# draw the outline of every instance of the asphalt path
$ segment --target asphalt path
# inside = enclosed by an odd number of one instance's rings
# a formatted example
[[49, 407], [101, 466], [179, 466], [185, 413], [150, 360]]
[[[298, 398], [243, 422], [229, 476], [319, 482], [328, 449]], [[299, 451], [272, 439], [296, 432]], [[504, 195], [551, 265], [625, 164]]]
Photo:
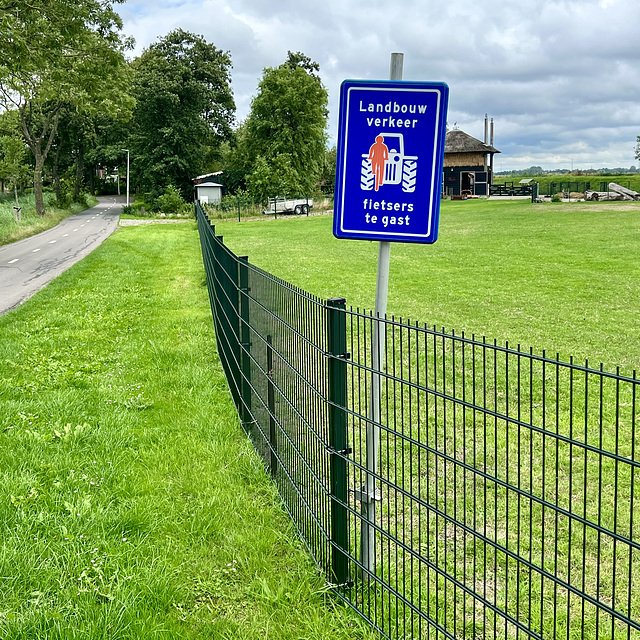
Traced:
[[0, 247], [0, 315], [18, 306], [96, 248], [117, 228], [119, 216], [126, 199], [120, 197], [106, 196], [98, 198], [99, 203], [92, 208], [71, 216], [53, 228], [39, 234], [5, 246]]

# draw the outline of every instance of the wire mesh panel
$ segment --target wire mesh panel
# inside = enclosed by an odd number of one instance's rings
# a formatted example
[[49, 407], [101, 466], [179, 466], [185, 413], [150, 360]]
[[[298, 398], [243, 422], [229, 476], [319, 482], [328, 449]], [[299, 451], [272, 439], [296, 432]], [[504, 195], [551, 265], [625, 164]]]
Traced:
[[[369, 523], [357, 507], [352, 510], [353, 560], [362, 566], [352, 591], [344, 594], [386, 635], [393, 638], [640, 638], [640, 521], [634, 510], [639, 503], [638, 381], [634, 373], [629, 377], [551, 358], [390, 319], [386, 321], [386, 343], [379, 428], [380, 438], [376, 477], [380, 494], [374, 523]], [[354, 448], [351, 494], [358, 497], [369, 465], [362, 431], [370, 416], [366, 403], [373, 368], [370, 354], [371, 316], [354, 310], [349, 321], [352, 361], [350, 373], [351, 442]], [[366, 567], [359, 551], [360, 530], [369, 525], [375, 530], [375, 568]]]
[[323, 346], [326, 334], [324, 304], [250, 266], [249, 271], [249, 301], [252, 398], [252, 421], [248, 430], [272, 475], [297, 528], [310, 547], [319, 563], [325, 568], [329, 562], [328, 449], [327, 382], [325, 350]]
[[[323, 301], [261, 270], [227, 250], [200, 207], [196, 209], [219, 354], [244, 427], [261, 456], [296, 527], [337, 594], [388, 638], [508, 639], [512, 638], [640, 640], [640, 485], [639, 384], [635, 371], [627, 375], [549, 356], [398, 320], [373, 318], [370, 312], [346, 308], [343, 299]], [[381, 362], [374, 362], [373, 335], [384, 335]]]
[[331, 476], [333, 459], [336, 454], [332, 447], [330, 433], [329, 362], [331, 358], [327, 320], [331, 316], [326, 303], [286, 283], [238, 258], [216, 236], [203, 211], [197, 206], [197, 211], [208, 283], [210, 287], [218, 350], [244, 426], [277, 486], [284, 503], [296, 527], [329, 579], [333, 579], [332, 562], [336, 533], [332, 520], [336, 510], [332, 506]]

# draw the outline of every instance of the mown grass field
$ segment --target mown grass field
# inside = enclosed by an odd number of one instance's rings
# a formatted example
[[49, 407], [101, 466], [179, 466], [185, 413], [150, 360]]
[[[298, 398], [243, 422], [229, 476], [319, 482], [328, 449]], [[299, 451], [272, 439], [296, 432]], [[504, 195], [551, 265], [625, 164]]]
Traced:
[[56, 196], [52, 193], [45, 193], [46, 216], [42, 217], [38, 216], [35, 211], [35, 200], [33, 194], [18, 197], [18, 205], [21, 209], [21, 221], [16, 221], [14, 209], [16, 205], [14, 196], [10, 194], [0, 194], [0, 245], [4, 245], [41, 232], [53, 227], [66, 217], [93, 206], [97, 203], [97, 199], [91, 196], [87, 197], [88, 207], [74, 202], [69, 209], [59, 209], [52, 205]]
[[335, 606], [281, 507], [277, 496], [238, 422], [216, 354], [197, 231], [191, 224], [121, 228], [98, 249], [18, 309], [0, 317], [0, 523], [4, 533], [0, 553], [0, 636], [2, 640], [92, 638], [352, 639], [373, 637], [354, 613]]
[[[640, 203], [579, 203], [535, 204], [525, 201], [494, 201], [472, 200], [457, 202], [443, 201], [438, 240], [432, 245], [392, 244], [388, 313], [439, 327], [504, 341], [540, 352], [585, 360], [611, 368], [618, 364], [628, 371], [640, 365], [640, 263], [637, 258], [640, 239]], [[248, 254], [251, 262], [321, 297], [344, 296], [350, 306], [374, 308], [377, 255], [377, 243], [333, 239], [331, 215], [303, 219], [216, 224], [216, 231], [237, 254]]]
[[[384, 385], [380, 452], [381, 526], [388, 524], [389, 538], [381, 536], [377, 572], [457, 637], [517, 638], [522, 634], [502, 618], [414, 562], [416, 557], [394, 543], [394, 536], [431, 561], [541, 637], [635, 638], [624, 624], [616, 625], [592, 605], [594, 598], [606, 607], [611, 602], [637, 626], [640, 609], [637, 587], [640, 578], [637, 551], [594, 530], [599, 527], [637, 541], [640, 529], [632, 511], [639, 498], [637, 478], [637, 389], [627, 381], [619, 384], [532, 362], [518, 356], [488, 353], [482, 348], [445, 346], [435, 337], [427, 355], [421, 339], [395, 331], [396, 341], [387, 341], [387, 372], [392, 368], [392, 382]], [[640, 205], [624, 203], [536, 205], [526, 202], [444, 202], [438, 243], [431, 246], [392, 245], [389, 314], [487, 338], [528, 353], [529, 349], [568, 361], [572, 356], [596, 369], [636, 371], [639, 363], [637, 246], [640, 238]], [[253, 263], [324, 298], [345, 296], [352, 305], [371, 309], [375, 298], [376, 244], [333, 240], [330, 217], [308, 220], [215, 225], [216, 231], [237, 254], [247, 253]], [[387, 630], [398, 629], [392, 596], [363, 588], [362, 602], [373, 604]], [[363, 421], [356, 416], [348, 438], [355, 460], [363, 464]], [[588, 606], [561, 586], [527, 568], [528, 561], [592, 599]], [[400, 632], [421, 627], [417, 616], [399, 603]], [[399, 383], [408, 380], [431, 380], [433, 395], [423, 394]], [[368, 389], [357, 373], [354, 407], [357, 416]], [[350, 344], [351, 359], [366, 363], [366, 347], [358, 340]], [[353, 517], [350, 541], [357, 546], [360, 523]], [[359, 470], [354, 464], [349, 474], [357, 490]], [[430, 508], [412, 503], [407, 494], [426, 500]], [[524, 560], [514, 563], [504, 549]], [[421, 447], [406, 441], [408, 432]]]

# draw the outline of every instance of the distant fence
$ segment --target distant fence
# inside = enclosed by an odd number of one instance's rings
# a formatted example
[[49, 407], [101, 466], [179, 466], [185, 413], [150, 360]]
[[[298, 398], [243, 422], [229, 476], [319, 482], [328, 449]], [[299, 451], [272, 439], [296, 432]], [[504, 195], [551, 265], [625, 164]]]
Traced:
[[539, 185], [535, 182], [528, 184], [515, 184], [512, 182], [507, 182], [500, 184], [490, 185], [490, 196], [523, 196], [530, 197], [534, 202], [539, 194]]
[[[333, 209], [333, 193], [319, 193], [312, 196], [307, 195], [275, 198], [269, 198], [268, 202], [263, 202], [246, 195], [225, 195], [219, 203], [204, 203], [203, 207], [208, 217], [212, 220], [240, 220], [258, 217], [276, 217], [288, 215], [306, 215], [322, 212]], [[283, 211], [283, 204], [287, 201], [299, 202], [298, 206], [293, 206], [290, 211]]]
[[[556, 194], [569, 198], [573, 194], [583, 194], [587, 191], [595, 191], [603, 193], [607, 192], [613, 193], [609, 188], [609, 184], [612, 180], [605, 180], [589, 179], [591, 180], [557, 181], [540, 180], [540, 183], [534, 182], [527, 184], [522, 184], [511, 181], [506, 181], [491, 185], [490, 190], [490, 195], [532, 196], [533, 200], [539, 196], [552, 196]], [[616, 177], [616, 183], [627, 188], [631, 188], [631, 180], [620, 180]]]
[[[584, 181], [566, 181], [550, 182], [546, 184], [541, 184], [540, 189], [540, 195], [546, 195], [565, 194], [568, 198], [571, 193], [584, 193], [587, 191], [593, 191], [613, 193], [609, 187], [611, 180], [586, 180]], [[630, 188], [632, 183], [628, 180], [622, 180], [616, 179], [616, 183], [623, 187]]]
[[[640, 503], [640, 380], [636, 377], [542, 355], [392, 318], [375, 319], [369, 311], [348, 308], [342, 298], [324, 301], [257, 268], [225, 246], [201, 208], [196, 210], [219, 354], [241, 421], [276, 485], [295, 526], [336, 593], [387, 638], [509, 639], [514, 638], [582, 638], [628, 640], [640, 638]], [[386, 350], [382, 368], [371, 357], [371, 339], [376, 322], [384, 330]], [[381, 406], [370, 408], [371, 384], [381, 382]]]

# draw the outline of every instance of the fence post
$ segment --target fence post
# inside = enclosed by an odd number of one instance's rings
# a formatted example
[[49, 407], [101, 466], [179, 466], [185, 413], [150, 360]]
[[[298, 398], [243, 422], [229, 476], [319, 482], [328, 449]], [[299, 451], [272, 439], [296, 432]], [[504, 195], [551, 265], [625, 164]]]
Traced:
[[242, 422], [246, 431], [249, 425], [252, 421], [251, 414], [251, 359], [250, 355], [251, 341], [249, 322], [249, 279], [248, 256], [238, 256], [238, 265], [239, 301], [240, 343], [240, 358], [241, 374]]
[[266, 339], [267, 345], [267, 399], [269, 414], [269, 431], [270, 453], [270, 470], [272, 478], [276, 478], [278, 469], [277, 446], [277, 440], [276, 423], [274, 415], [275, 409], [274, 389], [273, 378], [273, 359], [272, 336], [268, 334]]
[[224, 352], [227, 363], [227, 372], [230, 390], [239, 415], [242, 417], [241, 343], [240, 330], [240, 293], [238, 260], [235, 255], [222, 249], [224, 245], [223, 236], [215, 236], [219, 250], [217, 259], [220, 296], [219, 302], [220, 318], [219, 327], [222, 331], [224, 340], [220, 350]]
[[348, 542], [347, 481], [347, 461], [345, 456], [349, 453], [347, 446], [347, 434], [346, 415], [347, 391], [346, 312], [346, 300], [341, 298], [327, 300], [328, 353], [329, 415], [330, 474], [331, 508], [332, 576], [336, 584], [343, 585], [349, 582]]

